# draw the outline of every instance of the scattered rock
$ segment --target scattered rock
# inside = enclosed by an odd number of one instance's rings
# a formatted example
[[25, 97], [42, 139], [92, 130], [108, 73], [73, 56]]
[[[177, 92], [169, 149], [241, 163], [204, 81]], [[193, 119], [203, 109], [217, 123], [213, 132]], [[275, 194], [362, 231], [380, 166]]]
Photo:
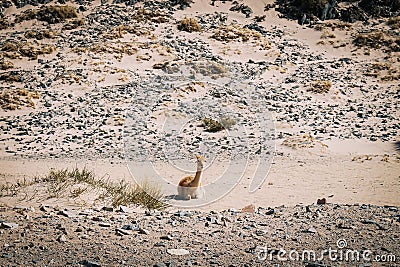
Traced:
[[18, 224], [14, 223], [6, 222], [2, 222], [1, 224], [1, 228], [8, 229], [16, 229], [20, 226]]
[[181, 256], [189, 254], [189, 251], [185, 249], [167, 249], [167, 253], [171, 255], [176, 255]]

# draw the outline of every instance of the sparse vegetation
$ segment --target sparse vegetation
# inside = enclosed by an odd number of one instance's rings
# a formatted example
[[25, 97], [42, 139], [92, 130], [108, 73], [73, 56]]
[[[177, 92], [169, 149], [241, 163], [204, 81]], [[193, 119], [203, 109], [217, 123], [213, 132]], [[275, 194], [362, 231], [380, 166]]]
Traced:
[[119, 42], [112, 42], [100, 43], [93, 46], [87, 47], [78, 47], [73, 49], [74, 52], [79, 53], [91, 52], [98, 53], [102, 53], [113, 54], [116, 59], [120, 60], [122, 59], [124, 55], [129, 55], [127, 56], [134, 55], [138, 50], [138, 44], [136, 43], [121, 42], [117, 41]]
[[64, 25], [63, 28], [63, 30], [72, 30], [85, 25], [86, 23], [85, 19], [83, 18], [78, 18], [80, 19], [76, 19], [72, 20]]
[[360, 47], [366, 47], [376, 49], [381, 49], [388, 52], [392, 51], [395, 52], [399, 52], [400, 50], [400, 36], [396, 36], [389, 33], [381, 30], [377, 30], [369, 33], [364, 33], [356, 35], [353, 42], [356, 45]]
[[333, 31], [335, 31], [335, 29], [344, 30], [349, 30], [352, 28], [352, 24], [348, 22], [336, 21], [326, 21], [322, 24], [318, 24], [314, 26], [314, 29], [320, 31], [329, 28]]
[[48, 39], [52, 39], [56, 37], [57, 37], [58, 34], [55, 32], [47, 29], [45, 30], [40, 31], [34, 30], [29, 30], [26, 32], [25, 33], [25, 37], [29, 39], [35, 38], [33, 39], [41, 40], [46, 38]]
[[40, 98], [40, 94], [36, 91], [31, 92], [25, 89], [16, 89], [10, 90], [6, 89], [1, 92], [0, 97], [0, 105], [3, 110], [14, 110], [19, 109], [22, 107], [28, 107], [35, 108], [35, 104], [32, 99], [38, 99]]
[[132, 19], [136, 20], [139, 22], [145, 22], [149, 21], [157, 23], [164, 23], [169, 21], [169, 15], [158, 10], [153, 10], [141, 8], [137, 9], [137, 10], [132, 17]]
[[332, 82], [327, 80], [319, 80], [310, 84], [309, 88], [306, 90], [313, 93], [319, 93], [317, 94], [325, 93], [329, 92], [332, 86]]
[[14, 64], [10, 61], [3, 58], [1, 59], [0, 60], [0, 70], [5, 70], [9, 69], [14, 68]]
[[9, 27], [9, 23], [7, 19], [4, 18], [0, 18], [0, 30], [7, 29]]
[[222, 117], [219, 121], [209, 118], [203, 118], [202, 121], [202, 125], [205, 129], [206, 131], [211, 132], [217, 132], [222, 130], [229, 129], [236, 124], [236, 122], [233, 118], [227, 117]]
[[50, 54], [54, 52], [57, 48], [53, 45], [47, 44], [39, 44], [36, 42], [24, 42], [10, 41], [6, 41], [1, 48], [2, 53], [5, 57], [13, 59], [24, 57], [28, 57], [31, 59], [37, 59], [38, 55]]
[[190, 64], [193, 69], [194, 72], [202, 74], [204, 76], [208, 76], [213, 78], [216, 79], [216, 78], [225, 76], [228, 72], [227, 68], [223, 65], [216, 62], [198, 62]]
[[386, 62], [385, 63], [379, 62], [374, 62], [374, 63], [367, 65], [367, 69], [364, 73], [365, 76], [368, 76], [376, 78], [380, 77], [381, 82], [382, 81], [395, 81], [400, 80], [400, 71], [397, 65], [392, 63]]
[[178, 27], [179, 30], [189, 32], [198, 32], [202, 30], [202, 28], [201, 26], [196, 19], [192, 18], [184, 18], [179, 22]]
[[145, 27], [136, 26], [120, 25], [118, 26], [111, 29], [111, 30], [104, 34], [104, 36], [108, 39], [112, 39], [123, 38], [125, 34], [129, 33], [138, 36], [149, 35], [151, 31], [151, 30]]
[[75, 7], [66, 5], [62, 6], [57, 5], [53, 6], [43, 6], [38, 10], [29, 9], [24, 12], [16, 17], [15, 21], [16, 23], [21, 22], [25, 20], [29, 20], [36, 19], [40, 21], [45, 21], [49, 23], [49, 24], [53, 24], [65, 21], [66, 19], [75, 18], [78, 16], [77, 9], [76, 11]]
[[325, 39], [336, 38], [336, 35], [332, 32], [328, 31], [324, 31], [322, 35], [321, 34], [321, 39]]
[[43, 187], [48, 198], [72, 197], [76, 198], [89, 191], [94, 190], [98, 193], [98, 197], [109, 202], [115, 207], [122, 205], [139, 205], [149, 209], [163, 209], [168, 206], [163, 200], [163, 196], [160, 189], [145, 181], [142, 185], [131, 184], [125, 181], [113, 182], [108, 180], [96, 178], [93, 173], [85, 168], [81, 169], [75, 168], [71, 170], [66, 169], [56, 170], [52, 170], [44, 177], [38, 177], [31, 181], [18, 182], [14, 184], [9, 183], [0, 185], [0, 196], [12, 194], [15, 195], [21, 188], [35, 185], [39, 185]]
[[256, 41], [257, 45], [261, 46], [264, 49], [271, 49], [271, 43], [265, 38], [264, 38], [260, 32], [246, 28], [244, 28], [238, 25], [231, 25], [229, 26], [222, 26], [214, 32], [214, 34], [210, 37], [219, 41], [229, 42], [232, 41], [239, 41], [246, 42], [252, 39], [252, 40]]
[[303, 134], [305, 135], [297, 135], [286, 138], [282, 143], [282, 145], [289, 147], [293, 149], [306, 148], [313, 148], [317, 146], [317, 144], [322, 147], [328, 147], [328, 146], [320, 141], [316, 140], [315, 138], [308, 134]]

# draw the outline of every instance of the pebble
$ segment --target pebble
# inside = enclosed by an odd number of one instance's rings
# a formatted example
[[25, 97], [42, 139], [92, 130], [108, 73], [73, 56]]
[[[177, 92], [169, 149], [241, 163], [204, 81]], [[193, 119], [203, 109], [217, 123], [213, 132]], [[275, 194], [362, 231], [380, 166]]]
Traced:
[[2, 222], [0, 226], [2, 227], [0, 228], [11, 229], [16, 229], [20, 226], [16, 223], [4, 222]]
[[167, 249], [167, 253], [171, 255], [176, 255], [181, 256], [189, 254], [189, 251], [185, 249]]
[[57, 240], [58, 241], [61, 243], [65, 243], [67, 240], [65, 236], [66, 235], [60, 235]]

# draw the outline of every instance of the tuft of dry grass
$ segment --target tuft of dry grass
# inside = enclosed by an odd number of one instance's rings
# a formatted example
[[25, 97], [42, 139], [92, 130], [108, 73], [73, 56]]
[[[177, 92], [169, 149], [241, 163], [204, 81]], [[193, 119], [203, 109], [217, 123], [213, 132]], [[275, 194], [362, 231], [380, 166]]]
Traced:
[[118, 26], [113, 28], [109, 31], [103, 34], [108, 39], [112, 39], [123, 38], [125, 34], [129, 33], [138, 36], [149, 35], [151, 31], [151, 30], [145, 27], [135, 26], [124, 25], [120, 25]]
[[367, 66], [366, 70], [363, 74], [366, 76], [368, 76], [376, 78], [380, 77], [380, 80], [385, 82], [396, 81], [400, 80], [400, 71], [399, 67], [391, 62], [384, 62], [386, 63], [379, 62], [375, 62], [368, 65]]
[[75, 168], [71, 170], [67, 169], [54, 170], [50, 170], [49, 174], [43, 177], [37, 177], [31, 181], [24, 181], [11, 184], [0, 184], [0, 196], [9, 195], [16, 195], [20, 189], [26, 187], [34, 185], [39, 185], [44, 188], [48, 198], [52, 198], [69, 197], [76, 198], [91, 190], [95, 190], [99, 192], [99, 197], [110, 202], [115, 207], [122, 205], [139, 205], [151, 210], [156, 209], [161, 210], [167, 208], [168, 204], [164, 202], [164, 197], [159, 188], [146, 181], [139, 185], [129, 183], [124, 181], [114, 182], [104, 179], [95, 177], [93, 173], [85, 168], [81, 169]]
[[242, 27], [238, 25], [230, 25], [228, 26], [222, 26], [218, 28], [210, 38], [220, 41], [225, 42], [237, 41], [246, 42], [250, 40], [255, 41], [257, 45], [261, 46], [264, 49], [271, 49], [271, 42], [264, 37], [262, 35], [260, 32]]
[[69, 22], [65, 24], [64, 25], [62, 29], [65, 30], [72, 30], [82, 26], [86, 25], [86, 22], [84, 18], [78, 18], [80, 19], [76, 19], [72, 20]]
[[329, 92], [332, 86], [332, 82], [327, 80], [317, 80], [319, 81], [315, 81], [310, 84], [309, 88], [307, 88], [307, 91], [314, 93], [319, 93], [317, 94], [325, 93]]
[[88, 52], [99, 53], [114, 54], [114, 57], [119, 60], [122, 60], [123, 56], [126, 55], [130, 56], [135, 54], [138, 50], [138, 44], [136, 43], [122, 42], [119, 41], [115, 42], [110, 42], [100, 43], [93, 46], [87, 47], [78, 47], [73, 49], [74, 52], [79, 53], [84, 53]]
[[51, 54], [56, 50], [56, 46], [48, 44], [39, 44], [36, 42], [24, 42], [10, 41], [6, 41], [1, 48], [2, 53], [5, 57], [13, 59], [24, 57], [28, 57], [31, 59], [37, 59], [38, 55]]
[[316, 140], [315, 138], [308, 134], [303, 134], [305, 135], [297, 135], [286, 138], [282, 143], [282, 145], [289, 147], [293, 149], [310, 148], [314, 148], [318, 145], [322, 147], [328, 147], [328, 146], [320, 141]]
[[156, 23], [163, 23], [168, 22], [170, 17], [169, 15], [158, 10], [153, 10], [141, 8], [140, 8], [135, 11], [133, 16], [131, 18], [139, 22], [148, 22], [148, 21]]
[[30, 39], [35, 38], [33, 39], [41, 40], [46, 38], [48, 39], [52, 39], [56, 37], [57, 37], [58, 34], [55, 32], [47, 29], [45, 30], [40, 31], [34, 30], [30, 30], [26, 31], [24, 35], [25, 35], [26, 38]]
[[377, 30], [367, 33], [362, 33], [356, 35], [353, 41], [354, 44], [360, 47], [367, 47], [375, 49], [381, 49], [388, 52], [400, 52], [400, 36], [394, 35], [390, 33], [381, 30]]
[[320, 38], [323, 39], [337, 38], [336, 37], [336, 35], [332, 32], [328, 31], [324, 31]]
[[0, 18], [0, 30], [2, 30], [6, 29], [10, 26], [9, 21], [5, 18]]
[[45, 21], [51, 24], [59, 23], [71, 18], [76, 18], [78, 15], [76, 8], [72, 6], [66, 5], [61, 6], [57, 5], [43, 6], [38, 10], [30, 9], [25, 11], [21, 14], [16, 17], [15, 21], [16, 23], [21, 22], [25, 20], [29, 20], [36, 19], [40, 21]]
[[178, 27], [179, 30], [189, 32], [198, 32], [202, 31], [202, 27], [201, 26], [196, 19], [192, 18], [184, 18], [179, 22], [177, 27]]
[[202, 125], [205, 129], [206, 131], [211, 132], [217, 132], [222, 130], [229, 129], [236, 124], [236, 122], [233, 118], [227, 117], [223, 117], [218, 121], [214, 120], [210, 118], [203, 118], [202, 121]]
[[35, 104], [32, 99], [38, 99], [40, 98], [40, 94], [36, 91], [31, 92], [25, 89], [4, 89], [0, 94], [0, 107], [4, 110], [14, 110], [19, 109], [22, 107], [28, 107], [35, 108]]
[[0, 60], [0, 70], [5, 70], [9, 69], [14, 68], [14, 66], [13, 62], [10, 61], [3, 58], [1, 59]]

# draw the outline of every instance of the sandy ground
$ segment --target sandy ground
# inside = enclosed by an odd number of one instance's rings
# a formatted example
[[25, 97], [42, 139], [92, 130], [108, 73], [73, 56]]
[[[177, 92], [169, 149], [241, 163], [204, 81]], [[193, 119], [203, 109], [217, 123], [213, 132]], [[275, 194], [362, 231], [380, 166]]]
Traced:
[[[236, 170], [244, 176], [235, 178], [239, 182], [228, 194], [209, 205], [197, 208], [202, 210], [236, 208], [251, 204], [258, 206], [268, 206], [306, 204], [315, 203], [318, 198], [326, 197], [329, 203], [366, 203], [384, 205], [400, 205], [399, 191], [400, 187], [399, 171], [400, 167], [399, 155], [395, 147], [395, 138], [385, 142], [351, 138], [344, 140], [337, 140], [326, 136], [313, 140], [315, 147], [302, 147], [301, 136], [310, 129], [276, 120], [276, 133], [295, 134], [291, 137], [278, 138], [273, 164], [266, 164], [266, 168], [271, 167], [265, 181], [260, 188], [253, 193], [248, 192], [254, 166], [244, 172], [243, 168]], [[108, 177], [112, 180], [121, 180], [134, 181], [127, 163], [120, 159], [101, 158], [97, 160], [81, 158], [42, 159], [15, 157], [10, 157], [5, 148], [20, 145], [9, 135], [3, 135], [5, 141], [1, 143], [0, 183], [11, 183], [19, 179], [31, 179], [36, 176], [45, 175], [51, 169], [85, 167], [93, 171], [99, 177]], [[87, 90], [110, 85], [125, 84], [133, 79], [132, 73], [146, 75], [153, 64], [165, 60], [176, 58], [173, 53], [157, 54], [159, 48], [141, 49], [136, 56], [125, 56], [119, 61], [105, 54], [103, 59], [94, 55], [63, 57], [61, 64], [70, 68], [80, 66], [81, 62], [86, 60], [92, 68], [85, 84], [79, 86], [64, 84], [62, 89], [72, 93], [74, 97], [83, 96]], [[310, 53], [321, 53], [324, 57], [321, 62], [332, 60], [342, 57], [353, 57], [361, 62], [379, 60], [383, 57], [380, 51], [372, 51], [368, 55], [350, 45], [344, 47], [334, 48], [329, 44], [323, 45], [317, 44], [321, 37], [321, 32], [278, 17], [276, 10], [269, 10], [265, 21], [258, 23], [268, 29], [281, 28], [283, 33], [291, 36], [293, 41], [306, 46]], [[255, 44], [250, 45], [236, 42], [228, 44], [210, 39], [210, 32], [190, 33], [180, 32], [170, 25], [156, 28], [155, 33], [175, 35], [188, 40], [194, 37], [210, 44], [212, 52], [231, 62], [246, 62], [250, 59], [274, 61], [280, 53], [274, 46], [271, 50], [264, 51]], [[242, 13], [228, 11], [232, 3], [217, 2], [213, 8], [207, 1], [196, 1], [191, 7], [174, 13], [173, 18], [178, 20], [187, 16], [210, 14], [217, 10], [224, 14], [229, 14], [228, 23], [232, 22], [245, 23], [250, 21]], [[289, 62], [286, 66], [264, 73], [257, 78], [272, 83], [282, 80], [290, 74], [298, 72], [302, 63], [296, 66]], [[204, 184], [211, 184], [225, 170], [216, 163], [203, 173]], [[188, 173], [176, 170], [172, 170], [160, 175], [171, 184], [177, 184], [180, 178]], [[273, 1], [245, 1], [254, 11], [254, 15], [264, 14], [263, 7]], [[335, 96], [338, 92], [314, 97], [315, 101], [345, 103], [345, 99]], [[14, 60], [16, 69], [37, 70], [36, 61]], [[335, 29], [336, 40], [349, 43], [350, 34], [345, 30]], [[16, 111], [1, 111], [3, 117], [28, 114], [33, 110], [24, 108]], [[24, 29], [28, 27], [40, 27], [42, 22], [25, 22], [17, 25], [15, 29]], [[19, 203], [22, 199], [10, 198], [0, 198], [1, 203], [12, 205]], [[122, 40], [139, 41], [148, 37], [127, 37]], [[44, 103], [38, 101], [36, 111], [45, 111]], [[94, 71], [97, 65], [102, 66], [107, 75]], [[353, 99], [362, 98], [362, 92], [352, 92]], [[12, 8], [5, 13], [11, 15], [22, 11]], [[150, 55], [151, 60], [140, 59], [140, 55]], [[125, 99], [120, 106], [125, 107], [131, 103]], [[73, 205], [74, 201], [64, 200], [66, 205]], [[166, 195], [174, 194], [173, 190], [167, 189]], [[109, 126], [113, 129], [121, 129], [121, 126]], [[44, 146], [41, 152], [45, 154], [48, 148]], [[106, 103], [105, 107], [112, 107], [113, 103]], [[43, 57], [50, 60], [54, 55]], [[60, 129], [59, 136], [65, 136]], [[368, 77], [364, 82], [372, 82]], [[164, 163], [154, 168], [162, 168]], [[125, 69], [125, 73], [117, 69]], [[280, 115], [272, 113], [276, 118]]]

